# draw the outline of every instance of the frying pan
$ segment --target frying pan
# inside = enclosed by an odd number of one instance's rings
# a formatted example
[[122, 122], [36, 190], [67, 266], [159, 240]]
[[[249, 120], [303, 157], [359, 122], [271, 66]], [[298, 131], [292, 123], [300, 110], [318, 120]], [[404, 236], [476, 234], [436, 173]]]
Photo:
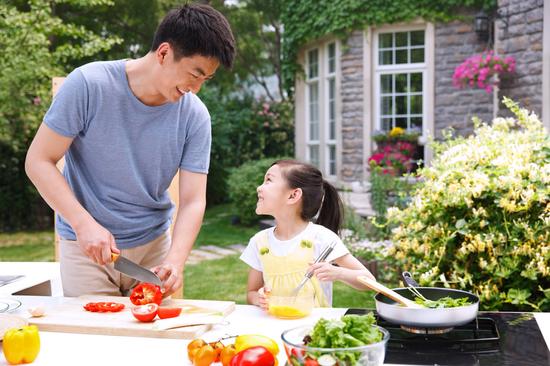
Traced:
[[[376, 309], [378, 314], [386, 320], [392, 323], [415, 328], [444, 328], [458, 326], [468, 323], [476, 318], [479, 305], [479, 298], [472, 293], [460, 290], [432, 287], [421, 287], [413, 286], [426, 298], [432, 300], [437, 300], [444, 297], [459, 298], [466, 297], [471, 304], [463, 306], [451, 308], [425, 308], [407, 307], [401, 306], [398, 302], [387, 297], [379, 292], [375, 297]], [[406, 287], [393, 289], [393, 291], [409, 300], [414, 301], [414, 295]], [[407, 271], [403, 273], [404, 280], [407, 285], [416, 284]], [[366, 284], [363, 277], [357, 277], [361, 282]]]

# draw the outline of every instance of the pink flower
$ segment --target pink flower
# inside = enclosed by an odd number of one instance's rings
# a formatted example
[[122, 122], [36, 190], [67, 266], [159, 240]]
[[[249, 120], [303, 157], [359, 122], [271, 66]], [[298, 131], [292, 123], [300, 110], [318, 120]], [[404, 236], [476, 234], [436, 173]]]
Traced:
[[[515, 59], [509, 56], [504, 59], [494, 54], [493, 50], [484, 54], [474, 55], [468, 58], [461, 64], [455, 68], [452, 78], [453, 87], [462, 88], [466, 86], [481, 88], [488, 92], [492, 91], [493, 86], [489, 80], [495, 75], [514, 72], [515, 68]], [[491, 82], [497, 86], [496, 82]]]

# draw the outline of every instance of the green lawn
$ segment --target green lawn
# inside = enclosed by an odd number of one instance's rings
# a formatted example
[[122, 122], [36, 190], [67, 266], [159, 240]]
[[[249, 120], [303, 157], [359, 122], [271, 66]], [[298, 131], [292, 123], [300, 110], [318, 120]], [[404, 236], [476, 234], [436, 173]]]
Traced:
[[211, 245], [225, 246], [238, 243], [241, 244], [247, 244], [250, 238], [259, 230], [257, 226], [253, 227], [248, 227], [233, 225], [231, 223], [232, 212], [230, 204], [224, 204], [211, 207], [207, 209], [199, 235], [194, 246]]
[[[0, 233], [0, 261], [54, 261], [54, 234], [53, 229], [50, 231], [30, 232], [4, 233]], [[195, 247], [202, 245], [212, 245], [225, 246], [238, 243], [246, 244], [250, 238], [258, 231], [258, 227], [248, 227], [236, 226], [231, 224], [231, 206], [226, 204], [212, 207], [206, 211], [204, 221], [199, 235], [196, 241]]]
[[[184, 298], [197, 299], [227, 300], [231, 300], [241, 304], [246, 304], [246, 286], [247, 282], [248, 266], [238, 259], [238, 255], [235, 255], [216, 260], [212, 260], [193, 265], [189, 265], [185, 267], [185, 273]], [[344, 284], [338, 282], [334, 284], [333, 303], [333, 307], [347, 307], [374, 308], [373, 292], [360, 292]]]
[[0, 234], [0, 261], [54, 261], [54, 232], [52, 231], [33, 232], [3, 233]]
[[[246, 290], [248, 267], [235, 255], [216, 260], [205, 261], [194, 265], [185, 266], [185, 279], [184, 294], [185, 298], [231, 300], [241, 304], [246, 303]], [[54, 261], [54, 231], [44, 231], [42, 232], [23, 232], [8, 234], [0, 234], [0, 261]], [[258, 231], [258, 227], [247, 227], [235, 226], [231, 224], [231, 209], [229, 205], [220, 205], [207, 209], [203, 225], [195, 246], [208, 245], [225, 246], [238, 243], [245, 244]], [[333, 307], [351, 307], [374, 308], [373, 292], [360, 292], [340, 283], [336, 283], [334, 287], [334, 295]]]

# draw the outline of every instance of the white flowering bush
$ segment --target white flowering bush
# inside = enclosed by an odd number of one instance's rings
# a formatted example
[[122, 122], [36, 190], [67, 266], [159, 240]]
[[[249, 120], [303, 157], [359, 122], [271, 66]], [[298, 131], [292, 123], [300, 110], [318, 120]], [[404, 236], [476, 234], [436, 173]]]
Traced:
[[420, 174], [424, 181], [413, 194], [411, 203], [404, 209], [390, 208], [387, 213], [390, 221], [395, 225], [391, 235], [395, 245], [391, 253], [424, 285], [452, 287], [474, 292], [479, 295], [482, 309], [550, 311], [550, 138], [536, 115], [518, 107], [512, 100], [504, 97], [504, 103], [517, 118], [495, 118], [490, 126], [474, 118], [475, 129], [473, 136], [453, 138], [447, 136], [444, 142], [433, 144], [436, 155], [432, 166], [421, 169]]

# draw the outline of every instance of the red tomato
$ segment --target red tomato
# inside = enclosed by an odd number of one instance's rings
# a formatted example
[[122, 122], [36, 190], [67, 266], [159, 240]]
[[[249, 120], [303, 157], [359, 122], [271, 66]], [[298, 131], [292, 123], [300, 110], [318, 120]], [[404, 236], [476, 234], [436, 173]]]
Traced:
[[132, 313], [134, 317], [138, 320], [142, 322], [150, 322], [154, 319], [157, 314], [158, 309], [158, 305], [154, 303], [150, 303], [152, 304], [148, 304], [136, 306], [132, 308]]
[[275, 366], [275, 359], [272, 353], [263, 346], [256, 346], [244, 350], [236, 354], [232, 357], [230, 362], [230, 366]]
[[291, 354], [296, 357], [300, 360], [302, 360], [304, 358], [305, 354], [305, 350], [304, 350], [297, 348], [292, 348]]
[[86, 303], [88, 304], [84, 305], [84, 309], [91, 312], [98, 312], [97, 305], [96, 303]]
[[160, 287], [156, 285], [149, 283], [142, 283], [134, 288], [130, 296], [130, 301], [135, 305], [142, 305], [146, 304], [153, 303], [160, 305], [162, 298], [162, 293]]
[[93, 312], [118, 312], [124, 309], [124, 304], [112, 302], [98, 302], [96, 303], [87, 303], [84, 307], [85, 310]]
[[319, 366], [319, 363], [315, 360], [310, 358], [306, 358], [304, 365], [305, 366]]
[[158, 311], [158, 315], [160, 319], [171, 318], [176, 317], [180, 315], [182, 311], [182, 308], [177, 307], [173, 308], [165, 307], [159, 307]]

